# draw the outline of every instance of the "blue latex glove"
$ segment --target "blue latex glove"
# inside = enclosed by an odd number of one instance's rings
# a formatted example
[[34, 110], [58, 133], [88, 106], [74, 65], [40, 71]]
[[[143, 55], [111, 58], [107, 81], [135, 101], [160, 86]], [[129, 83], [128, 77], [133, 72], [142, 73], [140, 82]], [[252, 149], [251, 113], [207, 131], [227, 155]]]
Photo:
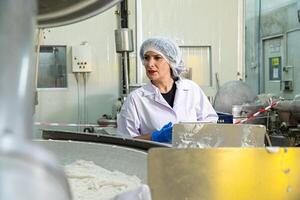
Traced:
[[162, 142], [171, 143], [172, 139], [172, 126], [173, 128], [172, 122], [169, 122], [169, 123], [163, 126], [162, 129], [161, 129], [157, 131], [152, 132], [151, 139], [153, 141]]

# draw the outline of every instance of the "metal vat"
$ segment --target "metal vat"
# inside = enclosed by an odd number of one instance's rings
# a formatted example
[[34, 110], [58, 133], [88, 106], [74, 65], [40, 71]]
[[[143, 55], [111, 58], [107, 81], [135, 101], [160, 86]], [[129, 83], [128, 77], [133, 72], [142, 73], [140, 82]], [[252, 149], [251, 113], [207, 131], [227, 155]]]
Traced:
[[55, 27], [69, 24], [84, 20], [91, 17], [101, 13], [112, 7], [121, 1], [119, 0], [75, 0], [71, 1], [51, 0], [38, 0], [38, 14], [37, 18], [38, 26], [42, 28], [51, 27]]
[[71, 141], [64, 141], [42, 140], [36, 140], [34, 142], [54, 153], [60, 162], [60, 163], [64, 165], [69, 164], [75, 161], [80, 159], [90, 161], [92, 161], [96, 164], [104, 168], [112, 171], [115, 170], [125, 173], [129, 175], [135, 175], [141, 179], [142, 183], [147, 183], [147, 152], [130, 148], [113, 145], [98, 143], [94, 143]]

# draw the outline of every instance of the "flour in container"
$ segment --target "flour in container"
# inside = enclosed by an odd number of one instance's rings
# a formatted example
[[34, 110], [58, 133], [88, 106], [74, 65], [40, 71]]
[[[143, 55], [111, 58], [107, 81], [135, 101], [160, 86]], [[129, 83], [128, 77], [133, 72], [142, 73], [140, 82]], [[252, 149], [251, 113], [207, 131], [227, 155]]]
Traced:
[[141, 185], [141, 181], [138, 177], [134, 176], [127, 175], [121, 172], [117, 171], [110, 171], [101, 167], [90, 161], [78, 160], [65, 166], [65, 172], [69, 181], [73, 198], [73, 200], [108, 200], [119, 194], [124, 192], [135, 188]]

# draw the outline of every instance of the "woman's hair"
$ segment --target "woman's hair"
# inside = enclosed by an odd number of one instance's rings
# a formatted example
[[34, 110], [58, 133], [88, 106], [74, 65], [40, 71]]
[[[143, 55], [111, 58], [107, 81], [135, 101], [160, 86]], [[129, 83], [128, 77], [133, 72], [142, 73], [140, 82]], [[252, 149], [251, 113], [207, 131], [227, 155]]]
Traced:
[[161, 37], [155, 37], [145, 40], [142, 44], [140, 50], [140, 57], [143, 63], [144, 63], [144, 56], [146, 52], [151, 51], [152, 51], [161, 55], [165, 58], [170, 65], [172, 72], [173, 73], [171, 73], [173, 77], [179, 77], [181, 73], [185, 71], [186, 69], [184, 65], [184, 63], [182, 59], [182, 55], [180, 50], [177, 44], [171, 40], [167, 38]]

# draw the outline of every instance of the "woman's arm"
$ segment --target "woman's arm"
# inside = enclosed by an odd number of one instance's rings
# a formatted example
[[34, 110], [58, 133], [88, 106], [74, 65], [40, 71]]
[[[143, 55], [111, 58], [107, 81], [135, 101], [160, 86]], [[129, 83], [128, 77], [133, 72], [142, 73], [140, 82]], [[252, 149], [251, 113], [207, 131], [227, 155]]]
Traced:
[[140, 124], [138, 115], [137, 114], [137, 110], [134, 103], [134, 98], [133, 100], [132, 95], [129, 95], [123, 105], [119, 114], [117, 118], [117, 134], [121, 136], [122, 137], [126, 137], [130, 138], [131, 137], [135, 137], [140, 135], [139, 130], [139, 124]]
[[134, 137], [134, 138], [138, 139], [151, 140], [152, 133], [151, 135], [151, 133], [147, 133], [149, 134], [146, 134]]

